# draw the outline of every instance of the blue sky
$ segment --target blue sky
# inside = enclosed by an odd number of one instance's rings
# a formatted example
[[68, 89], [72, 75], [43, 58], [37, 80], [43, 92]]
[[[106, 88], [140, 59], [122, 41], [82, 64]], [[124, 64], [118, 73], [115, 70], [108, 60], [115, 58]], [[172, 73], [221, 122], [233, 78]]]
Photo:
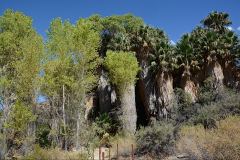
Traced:
[[224, 11], [230, 14], [230, 17], [233, 22], [232, 28], [239, 34], [240, 32], [240, 0], [167, 0], [94, 0], [26, 0], [0, 0], [0, 14], [2, 15], [4, 11], [8, 8], [24, 12], [27, 15], [32, 17], [34, 26], [39, 33], [46, 39], [46, 31], [50, 23], [53, 18], [60, 17], [63, 19], [69, 19], [72, 23], [76, 22], [79, 17], [87, 17], [93, 14], [100, 14], [104, 16], [107, 16], [115, 14], [120, 15], [120, 14], [131, 13], [144, 19], [145, 23], [161, 28], [166, 32], [170, 39], [176, 42], [183, 34], [189, 32], [210, 12], [214, 10], [220, 11]]

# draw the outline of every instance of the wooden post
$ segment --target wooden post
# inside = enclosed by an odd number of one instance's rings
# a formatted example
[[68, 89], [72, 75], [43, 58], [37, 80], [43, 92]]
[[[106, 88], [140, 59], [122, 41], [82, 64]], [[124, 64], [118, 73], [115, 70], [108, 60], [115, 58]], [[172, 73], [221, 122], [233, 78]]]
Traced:
[[110, 152], [110, 146], [109, 148], [109, 160], [110, 160], [111, 157]]
[[118, 142], [117, 144], [117, 160], [118, 160]]
[[102, 160], [104, 160], [104, 152], [102, 152]]
[[101, 147], [99, 147], [99, 160], [101, 160]]
[[134, 153], [133, 148], [133, 144], [131, 144], [132, 152], [132, 160], [134, 160]]

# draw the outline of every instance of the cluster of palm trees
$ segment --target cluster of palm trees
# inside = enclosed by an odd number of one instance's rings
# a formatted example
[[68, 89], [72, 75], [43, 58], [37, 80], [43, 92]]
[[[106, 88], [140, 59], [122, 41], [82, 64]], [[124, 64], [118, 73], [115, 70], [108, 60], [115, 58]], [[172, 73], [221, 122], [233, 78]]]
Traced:
[[[192, 102], [195, 102], [197, 98], [197, 91], [202, 82], [209, 77], [211, 77], [213, 82], [212, 85], [217, 90], [221, 90], [224, 83], [228, 85], [234, 85], [235, 79], [233, 72], [235, 67], [234, 60], [239, 56], [239, 40], [237, 34], [227, 28], [231, 23], [228, 14], [223, 12], [211, 12], [206, 18], [201, 21], [201, 25], [196, 27], [191, 33], [184, 34], [176, 45], [172, 45], [166, 35], [162, 30], [146, 25], [139, 19], [130, 15], [114, 17], [108, 18], [113, 21], [110, 28], [105, 30], [105, 39], [109, 38], [107, 48], [113, 50], [132, 51], [136, 52], [136, 56], [142, 69], [138, 77], [139, 81], [143, 80], [145, 91], [147, 92], [149, 86], [146, 81], [150, 80], [155, 85], [154, 90], [154, 98], [155, 109], [159, 116], [163, 115], [167, 117], [171, 109], [173, 98], [174, 100], [174, 91], [173, 86], [182, 87], [187, 93], [191, 94]], [[147, 101], [148, 109], [151, 99], [151, 94], [145, 93], [145, 101]], [[173, 84], [175, 79], [180, 80], [179, 84]], [[107, 37], [106, 35], [111, 35], [111, 38]], [[180, 77], [176, 77], [176, 75], [180, 75]]]

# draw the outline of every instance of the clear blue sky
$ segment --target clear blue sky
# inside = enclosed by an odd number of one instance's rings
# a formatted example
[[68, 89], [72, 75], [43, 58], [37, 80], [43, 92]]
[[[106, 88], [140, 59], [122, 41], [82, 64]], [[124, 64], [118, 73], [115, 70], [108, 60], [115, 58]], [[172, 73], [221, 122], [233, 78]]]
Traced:
[[34, 26], [41, 35], [46, 39], [46, 31], [52, 18], [60, 17], [63, 19], [68, 19], [74, 23], [79, 17], [87, 17], [93, 14], [100, 14], [104, 16], [110, 16], [108, 15], [130, 13], [143, 18], [146, 23], [164, 30], [173, 41], [177, 41], [183, 33], [189, 32], [210, 12], [214, 10], [220, 11], [224, 11], [230, 14], [230, 17], [233, 22], [232, 28], [238, 33], [240, 33], [237, 29], [240, 25], [240, 0], [164, 0], [166, 1], [160, 0], [0, 0], [0, 14], [2, 15], [4, 11], [8, 8], [24, 12], [27, 15], [32, 17]]

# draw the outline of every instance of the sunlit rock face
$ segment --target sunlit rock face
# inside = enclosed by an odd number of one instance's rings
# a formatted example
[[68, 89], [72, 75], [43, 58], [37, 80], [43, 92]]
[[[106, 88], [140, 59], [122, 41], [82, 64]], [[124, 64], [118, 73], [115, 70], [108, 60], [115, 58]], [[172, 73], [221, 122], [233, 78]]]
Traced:
[[85, 102], [85, 108], [86, 106], [85, 111], [85, 115], [84, 116], [85, 120], [89, 120], [91, 116], [91, 114], [94, 110], [96, 107], [96, 103], [95, 96], [94, 95], [90, 95], [86, 97]]

